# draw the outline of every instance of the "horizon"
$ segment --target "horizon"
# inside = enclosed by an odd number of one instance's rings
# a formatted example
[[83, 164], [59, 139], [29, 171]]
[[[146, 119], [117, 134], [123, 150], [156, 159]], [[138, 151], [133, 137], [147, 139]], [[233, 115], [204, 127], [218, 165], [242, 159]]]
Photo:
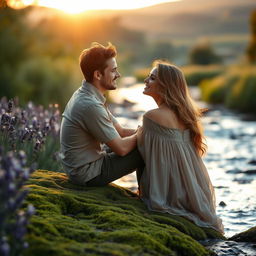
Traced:
[[59, 10], [69, 14], [79, 14], [86, 11], [97, 10], [127, 10], [138, 9], [156, 5], [165, 3], [176, 2], [183, 1], [181, 0], [131, 0], [128, 2], [122, 2], [115, 0], [110, 0], [107, 2], [102, 3], [102, 0], [95, 0], [89, 3], [82, 0], [75, 0], [71, 2], [69, 1], [65, 1], [39, 0], [7, 0], [8, 6], [16, 9], [23, 8], [30, 6], [40, 6]]

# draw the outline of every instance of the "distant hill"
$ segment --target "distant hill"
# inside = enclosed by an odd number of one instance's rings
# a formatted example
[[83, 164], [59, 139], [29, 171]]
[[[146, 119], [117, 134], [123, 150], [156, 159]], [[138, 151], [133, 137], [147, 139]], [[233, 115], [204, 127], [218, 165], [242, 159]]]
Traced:
[[149, 7], [134, 10], [120, 11], [104, 11], [90, 12], [92, 16], [98, 15], [102, 17], [107, 16], [119, 16], [123, 25], [130, 29], [144, 31], [149, 38], [170, 38], [168, 37], [185, 38], [189, 37], [194, 38], [204, 35], [213, 35], [244, 34], [248, 34], [249, 30], [249, 16], [252, 10], [256, 8], [256, 0], [217, 0], [213, 1], [197, 0], [183, 0], [175, 2], [165, 3]]

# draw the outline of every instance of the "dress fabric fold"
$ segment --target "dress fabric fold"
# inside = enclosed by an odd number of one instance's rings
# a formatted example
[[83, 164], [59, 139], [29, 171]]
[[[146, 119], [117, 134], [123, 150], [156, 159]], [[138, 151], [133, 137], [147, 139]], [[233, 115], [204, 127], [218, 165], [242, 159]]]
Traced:
[[190, 131], [164, 127], [145, 116], [143, 118], [143, 129], [142, 136], [139, 138], [138, 145], [139, 150], [145, 162], [145, 167], [140, 182], [140, 197], [146, 204], [150, 210], [168, 213], [185, 217], [193, 222], [197, 225], [203, 227], [209, 227], [223, 233], [223, 227], [221, 219], [216, 215], [215, 206], [215, 195], [213, 186], [209, 177], [208, 172], [201, 158], [197, 153], [193, 144], [190, 138]]

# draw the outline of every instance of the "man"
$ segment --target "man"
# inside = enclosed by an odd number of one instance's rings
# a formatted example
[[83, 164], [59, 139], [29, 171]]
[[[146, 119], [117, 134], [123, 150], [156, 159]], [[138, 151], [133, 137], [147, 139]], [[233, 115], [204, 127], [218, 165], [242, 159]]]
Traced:
[[[79, 59], [81, 69], [83, 73], [85, 80], [83, 80], [82, 85], [73, 95], [69, 101], [62, 116], [60, 138], [62, 157], [62, 161], [64, 169], [73, 183], [89, 186], [102, 186], [134, 171], [134, 169], [143, 167], [144, 163], [136, 147], [137, 142], [136, 135], [136, 130], [123, 128], [106, 107], [104, 93], [117, 88], [116, 81], [120, 74], [117, 69], [116, 56], [117, 52], [114, 46], [110, 44], [106, 47], [95, 42], [90, 48], [84, 50], [81, 54]], [[103, 143], [107, 145], [113, 152], [107, 154], [102, 148]]]

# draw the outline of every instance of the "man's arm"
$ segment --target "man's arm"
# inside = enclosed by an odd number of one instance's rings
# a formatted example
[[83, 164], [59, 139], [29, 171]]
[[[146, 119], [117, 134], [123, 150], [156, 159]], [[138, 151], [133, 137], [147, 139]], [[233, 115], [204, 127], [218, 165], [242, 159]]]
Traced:
[[99, 141], [108, 145], [111, 149], [114, 152], [118, 155], [123, 156], [127, 154], [135, 148], [137, 141], [136, 134], [126, 137], [122, 138], [119, 132], [115, 126], [116, 124], [122, 135], [125, 134], [120, 125], [117, 125], [117, 122], [113, 123], [110, 119], [108, 114], [105, 108], [98, 104], [94, 104], [86, 108], [85, 116], [84, 121], [86, 127], [95, 138]]
[[138, 129], [134, 129], [126, 128], [122, 127], [117, 121], [115, 124], [114, 122], [114, 126], [117, 131], [122, 138], [130, 136], [135, 134], [137, 130]]
[[114, 152], [118, 155], [120, 156], [124, 156], [134, 149], [136, 147], [137, 143], [137, 139], [136, 134], [134, 134], [132, 135], [127, 137], [123, 137], [125, 138], [118, 137], [106, 143], [112, 150]]

